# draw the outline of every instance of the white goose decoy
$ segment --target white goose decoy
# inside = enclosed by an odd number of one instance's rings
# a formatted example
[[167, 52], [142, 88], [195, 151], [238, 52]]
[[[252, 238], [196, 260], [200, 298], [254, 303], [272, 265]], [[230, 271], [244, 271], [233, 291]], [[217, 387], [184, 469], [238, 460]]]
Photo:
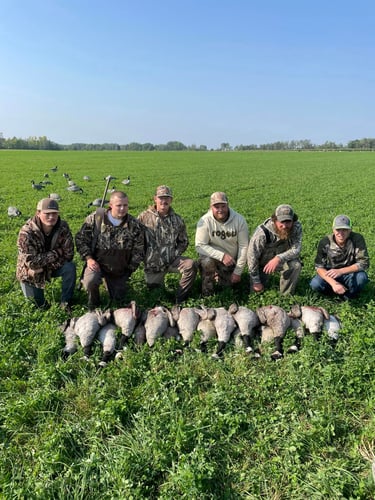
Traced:
[[130, 184], [130, 176], [127, 177], [127, 178], [121, 181], [123, 183], [121, 184], [128, 185]]
[[9, 217], [18, 217], [22, 215], [21, 211], [16, 207], [14, 206], [9, 206], [7, 212]]
[[83, 189], [77, 185], [75, 184], [71, 185], [69, 185], [66, 189], [71, 192], [76, 192], [83, 193]]
[[53, 199], [57, 201], [61, 201], [62, 198], [61, 197], [58, 193], [50, 193], [48, 197], [51, 199]]

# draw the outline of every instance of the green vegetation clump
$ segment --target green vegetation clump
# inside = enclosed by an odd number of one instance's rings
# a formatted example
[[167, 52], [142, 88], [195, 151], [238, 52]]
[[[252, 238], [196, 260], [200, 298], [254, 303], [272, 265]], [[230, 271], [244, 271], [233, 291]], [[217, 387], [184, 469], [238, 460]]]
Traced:
[[[0, 395], [0, 498], [38, 499], [65, 498], [190, 499], [373, 499], [375, 492], [371, 469], [375, 438], [375, 383], [375, 334], [374, 269], [370, 267], [370, 283], [360, 298], [350, 303], [320, 297], [309, 290], [308, 283], [313, 275], [316, 246], [320, 238], [330, 231], [334, 216], [342, 212], [350, 216], [355, 230], [365, 235], [371, 258], [375, 247], [372, 207], [374, 153], [304, 152], [128, 152], [0, 151], [0, 224], [1, 228], [0, 255]], [[92, 362], [82, 361], [80, 350], [65, 362], [61, 355], [64, 342], [59, 326], [67, 317], [59, 307], [60, 284], [54, 280], [45, 292], [53, 307], [43, 313], [26, 302], [15, 279], [16, 241], [20, 225], [35, 212], [37, 201], [51, 191], [61, 194], [61, 216], [68, 221], [74, 234], [92, 209], [88, 204], [103, 195], [107, 175], [116, 176], [113, 185], [129, 194], [130, 213], [137, 215], [151, 203], [154, 190], [158, 184], [169, 184], [174, 190], [173, 208], [185, 218], [191, 243], [187, 254], [195, 258], [194, 240], [195, 224], [208, 207], [210, 193], [225, 190], [234, 209], [246, 217], [251, 233], [281, 203], [291, 203], [304, 227], [302, 275], [295, 297], [280, 297], [276, 283], [262, 295], [248, 294], [248, 277], [245, 272], [240, 288], [219, 293], [204, 302], [208, 305], [228, 307], [233, 301], [252, 308], [271, 303], [288, 309], [295, 303], [322, 306], [342, 319], [343, 329], [336, 349], [332, 349], [325, 335], [318, 343], [310, 336], [305, 337], [302, 350], [277, 362], [270, 362], [271, 345], [263, 348], [264, 354], [257, 362], [233, 345], [228, 346], [224, 359], [218, 362], [195, 350], [200, 342], [196, 335], [191, 348], [178, 357], [171, 355], [177, 344], [174, 340], [159, 341], [153, 349], [131, 343], [122, 360], [115, 361], [99, 372], [97, 368], [101, 348], [96, 344]], [[167, 276], [166, 290], [147, 293], [141, 268], [132, 276], [130, 296], [143, 310], [160, 303], [171, 307], [178, 276]], [[73, 312], [77, 316], [85, 312], [86, 293], [77, 290]], [[68, 192], [64, 171], [83, 188], [83, 194]], [[32, 189], [30, 181], [40, 182], [47, 172], [52, 183], [39, 193]], [[198, 279], [189, 306], [202, 304]], [[23, 214], [19, 219], [7, 217], [7, 206], [17, 206]], [[130, 174], [130, 186], [120, 183]], [[79, 272], [82, 265], [77, 254], [75, 258]], [[214, 349], [214, 342], [208, 345], [210, 354]]]

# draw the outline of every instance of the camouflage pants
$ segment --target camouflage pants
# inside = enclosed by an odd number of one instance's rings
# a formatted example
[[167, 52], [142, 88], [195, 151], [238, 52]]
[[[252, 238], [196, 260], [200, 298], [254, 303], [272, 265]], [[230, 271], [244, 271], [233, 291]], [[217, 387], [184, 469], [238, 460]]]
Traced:
[[200, 257], [198, 263], [199, 261], [199, 267], [202, 279], [202, 296], [208, 296], [214, 293], [215, 285], [226, 287], [232, 287], [231, 276], [234, 270], [235, 266], [225, 266], [222, 262], [212, 258], [208, 257]]
[[116, 276], [110, 276], [100, 271], [98, 272], [89, 270], [87, 266], [82, 279], [82, 284], [84, 288], [88, 293], [88, 302], [89, 308], [94, 308], [100, 306], [100, 293], [99, 288], [104, 279], [107, 290], [111, 300], [112, 300], [119, 304], [121, 303], [125, 303], [125, 298], [127, 286], [128, 275]]
[[[284, 295], [290, 294], [294, 294], [298, 281], [302, 266], [300, 259], [295, 259], [286, 262], [280, 265], [277, 270], [280, 274], [280, 293]], [[260, 272], [261, 283], [266, 287], [269, 277], [266, 273]], [[250, 278], [250, 289], [252, 289], [252, 283]], [[262, 268], [266, 263], [260, 266]]]
[[181, 277], [177, 294], [177, 301], [183, 301], [189, 294], [193, 286], [197, 272], [197, 266], [194, 260], [184, 256], [180, 256], [173, 261], [166, 270], [159, 272], [145, 272], [145, 277], [147, 286], [161, 286], [164, 282], [164, 278], [167, 273], [180, 273]]

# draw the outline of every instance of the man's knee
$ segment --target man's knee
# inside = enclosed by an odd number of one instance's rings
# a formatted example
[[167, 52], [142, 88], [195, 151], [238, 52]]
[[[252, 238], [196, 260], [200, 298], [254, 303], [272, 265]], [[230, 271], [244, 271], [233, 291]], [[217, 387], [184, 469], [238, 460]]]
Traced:
[[320, 277], [321, 276], [315, 275], [310, 282], [310, 286], [313, 291], [318, 292], [324, 293], [328, 291], [331, 287]]
[[197, 262], [192, 259], [188, 258], [185, 258], [181, 263], [179, 267], [180, 274], [194, 276], [197, 274], [198, 267]]
[[217, 261], [216, 260], [209, 257], [201, 257], [199, 260], [199, 267], [201, 271], [202, 274], [206, 274], [215, 273], [217, 269], [216, 265]]
[[159, 272], [161, 273], [146, 273], [145, 271], [145, 279], [147, 287], [152, 289], [153, 288], [161, 287], [163, 285], [165, 273]]
[[356, 273], [355, 273], [353, 277], [351, 289], [352, 288], [354, 289], [352, 290], [354, 294], [359, 293], [365, 286], [368, 283], [369, 279], [365, 271], [360, 271]]
[[61, 275], [66, 278], [70, 278], [75, 280], [76, 276], [76, 267], [74, 262], [72, 261], [68, 261], [70, 262], [65, 262], [62, 268], [62, 270]]
[[93, 289], [98, 288], [102, 281], [102, 278], [100, 273], [95, 272], [88, 270], [85, 271], [82, 282], [84, 289], [89, 291]]
[[300, 260], [291, 260], [290, 262], [289, 260], [288, 266], [291, 272], [291, 273], [295, 274], [300, 273], [302, 268], [302, 264]]

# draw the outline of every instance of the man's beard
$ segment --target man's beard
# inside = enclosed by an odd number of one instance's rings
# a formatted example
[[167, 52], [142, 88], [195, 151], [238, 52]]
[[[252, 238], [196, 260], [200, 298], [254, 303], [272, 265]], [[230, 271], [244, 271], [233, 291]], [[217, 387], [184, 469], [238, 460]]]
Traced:
[[287, 240], [290, 236], [292, 229], [293, 228], [287, 229], [279, 229], [275, 227], [275, 231], [278, 236], [280, 239], [281, 240]]

